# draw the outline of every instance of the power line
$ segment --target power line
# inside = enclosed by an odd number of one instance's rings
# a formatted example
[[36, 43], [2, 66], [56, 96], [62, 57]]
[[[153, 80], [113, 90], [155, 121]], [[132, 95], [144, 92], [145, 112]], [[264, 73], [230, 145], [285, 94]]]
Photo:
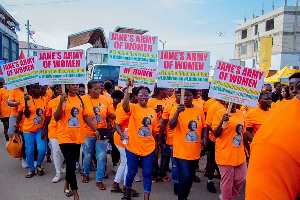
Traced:
[[65, 0], [63, 1], [57, 1], [47, 2], [35, 3], [19, 4], [12, 4], [8, 6], [12, 6], [15, 7], [20, 6], [26, 6], [41, 5], [56, 4], [65, 3], [74, 2], [85, 1], [83, 0]]

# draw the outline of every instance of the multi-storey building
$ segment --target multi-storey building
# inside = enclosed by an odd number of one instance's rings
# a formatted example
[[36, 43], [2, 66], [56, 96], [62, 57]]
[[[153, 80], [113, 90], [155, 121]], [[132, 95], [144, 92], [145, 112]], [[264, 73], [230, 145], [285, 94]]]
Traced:
[[300, 65], [300, 9], [298, 6], [286, 6], [286, 1], [284, 6], [265, 14], [262, 11], [262, 16], [257, 17], [253, 17], [253, 19], [247, 22], [245, 19], [244, 23], [236, 27], [235, 36], [235, 59], [240, 59], [244, 63], [246, 67], [254, 68], [258, 68], [259, 50], [259, 39], [262, 37], [272, 37], [272, 55], [271, 60], [270, 75], [274, 73], [275, 70], [279, 70], [286, 66], [294, 68], [298, 68]]
[[0, 4], [0, 59], [5, 59], [7, 63], [8, 62], [11, 62], [17, 59], [19, 50], [18, 36], [16, 33], [16, 29], [18, 29], [19, 23], [3, 8]]

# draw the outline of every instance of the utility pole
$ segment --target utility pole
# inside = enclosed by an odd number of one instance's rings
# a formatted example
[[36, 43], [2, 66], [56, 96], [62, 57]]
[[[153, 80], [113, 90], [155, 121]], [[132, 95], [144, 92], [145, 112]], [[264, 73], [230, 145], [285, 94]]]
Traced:
[[163, 50], [164, 50], [164, 46], [166, 42], [165, 40], [164, 42], [161, 40], [158, 41], [161, 42], [163, 46]]
[[30, 33], [29, 24], [29, 20], [27, 20], [27, 57], [29, 57], [29, 37]]

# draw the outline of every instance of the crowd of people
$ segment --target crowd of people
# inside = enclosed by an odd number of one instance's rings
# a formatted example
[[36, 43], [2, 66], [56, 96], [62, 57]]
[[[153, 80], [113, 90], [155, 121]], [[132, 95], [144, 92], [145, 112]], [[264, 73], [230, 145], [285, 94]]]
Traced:
[[[204, 174], [207, 178], [207, 191], [216, 194], [213, 178], [220, 178], [221, 199], [228, 200], [236, 198], [246, 182], [246, 199], [296, 199], [300, 197], [300, 149], [298, 143], [300, 124], [297, 119], [300, 113], [300, 73], [295, 73], [289, 79], [289, 85], [274, 83], [274, 89], [269, 83], [263, 84], [256, 108], [226, 102], [208, 97], [208, 90], [161, 88], [155, 87], [153, 92], [144, 86], [133, 87], [133, 80], [128, 80], [126, 88], [115, 88], [114, 81], [110, 80], [103, 82], [95, 80], [88, 82], [86, 86], [76, 84], [66, 85], [42, 86], [38, 84], [27, 86], [24, 93], [24, 88], [19, 88], [9, 91], [5, 88], [4, 80], [0, 80], [0, 117], [3, 124], [6, 141], [16, 133], [24, 140], [21, 157], [23, 168], [30, 168], [26, 178], [44, 174], [42, 163], [45, 158], [54, 164], [56, 174], [51, 182], [55, 183], [61, 181], [65, 172], [64, 194], [68, 197], [73, 196], [75, 200], [79, 199], [76, 172], [81, 172], [83, 183], [88, 183], [91, 170], [96, 171], [96, 186], [101, 190], [107, 190], [103, 181], [106, 177], [107, 151], [111, 153], [115, 176], [111, 191], [115, 193], [123, 193], [122, 200], [128, 200], [139, 195], [138, 191], [132, 189], [133, 181], [142, 181], [137, 172], [141, 167], [145, 200], [150, 199], [151, 185], [159, 180], [166, 182], [172, 181], [174, 188], [174, 199], [187, 200], [194, 181], [200, 181], [195, 172], [199, 169], [199, 158], [206, 154], [207, 160]], [[82, 148], [82, 168], [79, 161]], [[171, 171], [171, 177], [166, 173]], [[123, 182], [123, 187], [119, 185]]]

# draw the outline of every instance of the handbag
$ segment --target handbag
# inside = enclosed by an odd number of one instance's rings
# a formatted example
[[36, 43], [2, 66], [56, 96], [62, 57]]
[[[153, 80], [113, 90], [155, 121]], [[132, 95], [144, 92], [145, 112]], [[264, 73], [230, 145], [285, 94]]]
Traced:
[[100, 140], [101, 140], [110, 139], [108, 140], [112, 139], [112, 135], [109, 129], [107, 128], [98, 128], [97, 131], [99, 132], [100, 136]]
[[6, 149], [10, 155], [14, 158], [19, 158], [21, 157], [22, 147], [23, 143], [20, 137], [15, 133], [14, 134], [11, 138], [10, 138], [8, 143]]

